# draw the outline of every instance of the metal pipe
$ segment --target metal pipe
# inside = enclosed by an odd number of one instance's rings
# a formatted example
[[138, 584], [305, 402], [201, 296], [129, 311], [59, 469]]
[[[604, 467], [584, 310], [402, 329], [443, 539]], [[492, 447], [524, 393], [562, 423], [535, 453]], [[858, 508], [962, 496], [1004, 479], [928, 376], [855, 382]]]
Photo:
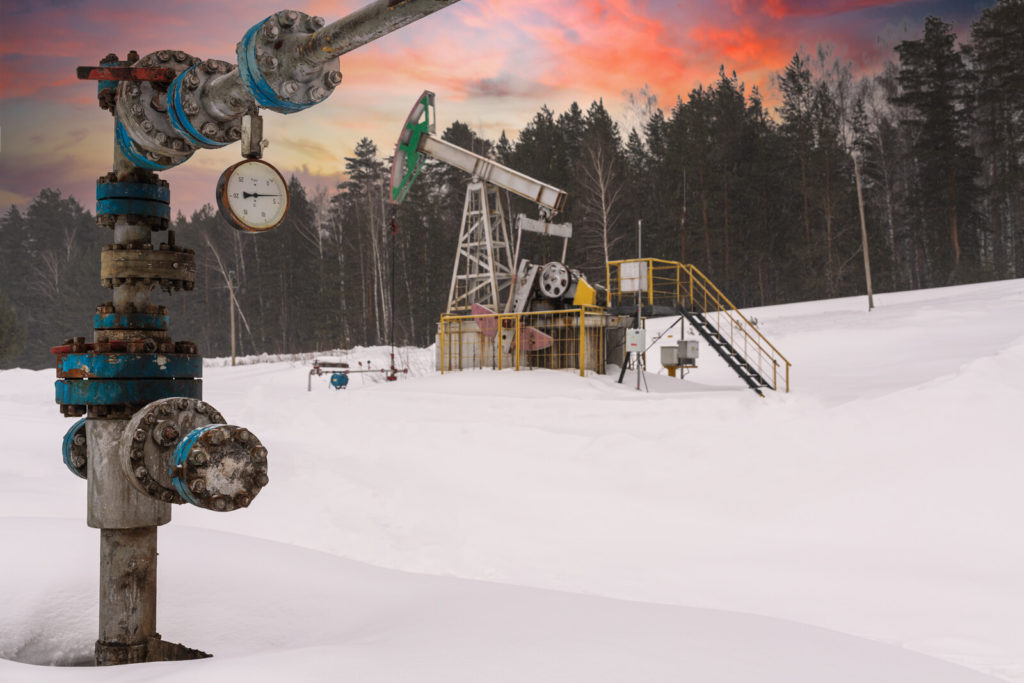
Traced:
[[311, 64], [321, 64], [392, 32], [454, 3], [459, 0], [376, 0], [370, 4], [316, 31], [299, 49], [300, 58]]
[[128, 529], [105, 529], [101, 530], [99, 637], [96, 646], [96, 663], [101, 666], [145, 662], [150, 641], [156, 634], [157, 527], [148, 527]]
[[90, 527], [105, 529], [123, 529], [155, 526], [168, 523], [171, 518], [171, 505], [143, 494], [133, 488], [124, 474], [119, 456], [119, 439], [129, 421], [121, 419], [99, 419], [89, 418], [86, 423], [88, 481], [87, 508], [87, 522]]

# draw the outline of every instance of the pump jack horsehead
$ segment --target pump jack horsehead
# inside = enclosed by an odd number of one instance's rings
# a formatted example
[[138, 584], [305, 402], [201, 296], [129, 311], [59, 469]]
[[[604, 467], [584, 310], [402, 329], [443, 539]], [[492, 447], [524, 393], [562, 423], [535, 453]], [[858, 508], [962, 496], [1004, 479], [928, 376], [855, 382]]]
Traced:
[[[230, 424], [220, 412], [202, 400], [202, 359], [194, 342], [172, 339], [167, 308], [149, 300], [154, 289], [191, 291], [195, 284], [195, 252], [176, 243], [170, 227], [170, 189], [156, 174], [184, 163], [199, 149], [219, 148], [240, 140], [243, 160], [226, 170], [217, 187], [219, 210], [232, 227], [257, 234], [277, 227], [289, 208], [284, 177], [261, 158], [265, 143], [260, 108], [291, 115], [324, 102], [342, 80], [339, 56], [453, 4], [459, 0], [376, 0], [334, 23], [293, 10], [278, 11], [245, 31], [237, 45], [237, 64], [164, 49], [141, 56], [133, 51], [123, 61], [111, 53], [97, 66], [79, 67], [79, 78], [99, 81], [99, 104], [114, 116], [114, 166], [97, 181], [97, 223], [112, 231], [112, 243], [101, 252], [101, 284], [112, 291], [111, 300], [96, 307], [92, 342], [76, 336], [51, 349], [57, 358], [56, 400], [65, 416], [80, 418], [64, 436], [63, 460], [74, 474], [87, 480], [87, 525], [101, 530], [99, 631], [94, 660], [101, 665], [201, 658], [207, 653], [163, 640], [156, 630], [156, 528], [170, 521], [172, 504], [191, 504], [221, 513], [249, 506], [268, 481], [268, 451], [251, 430]], [[167, 231], [165, 240], [154, 245], [153, 234]]]
[[[436, 136], [435, 94], [426, 90], [417, 99], [400, 132], [392, 162], [391, 199], [396, 204], [404, 200], [428, 156], [468, 173], [472, 179], [468, 186], [459, 246], [453, 271], [446, 313], [468, 310], [475, 317], [483, 338], [494, 340], [501, 326], [496, 312], [505, 296], [505, 313], [523, 313], [535, 298], [551, 303], [571, 302], [586, 291], [594, 292], [579, 272], [557, 261], [542, 266], [518, 260], [520, 239], [524, 231], [563, 238], [562, 262], [572, 227], [570, 223], [554, 224], [551, 219], [566, 206], [567, 193], [497, 162], [450, 143]], [[517, 195], [537, 204], [540, 220], [520, 214], [517, 220], [518, 234], [514, 257], [509, 250], [509, 238], [498, 188]], [[520, 333], [520, 349], [534, 351], [550, 347], [554, 338], [535, 327], [523, 326]], [[510, 334], [505, 337], [506, 348], [512, 343]]]

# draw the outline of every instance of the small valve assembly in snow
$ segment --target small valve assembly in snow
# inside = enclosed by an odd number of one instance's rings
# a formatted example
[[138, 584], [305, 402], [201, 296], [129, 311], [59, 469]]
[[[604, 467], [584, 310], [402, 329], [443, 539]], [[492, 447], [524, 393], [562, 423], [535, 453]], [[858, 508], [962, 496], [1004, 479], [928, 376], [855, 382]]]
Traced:
[[[98, 81], [99, 106], [113, 115], [114, 168], [97, 180], [97, 224], [111, 231], [111, 242], [100, 253], [100, 285], [111, 290], [110, 300], [96, 307], [92, 342], [77, 336], [50, 350], [57, 356], [56, 400], [65, 416], [80, 418], [63, 437], [63, 461], [74, 474], [87, 480], [87, 517], [89, 526], [101, 529], [99, 631], [94, 660], [101, 665], [200, 658], [208, 654], [163, 640], [156, 630], [157, 527], [170, 522], [172, 505], [185, 503], [222, 513], [248, 507], [269, 482], [267, 450], [252, 430], [230, 423], [217, 409], [202, 400], [202, 359], [194, 343], [172, 338], [167, 308], [149, 301], [154, 290], [191, 291], [195, 284], [195, 251], [177, 244], [170, 229], [170, 186], [156, 174], [184, 163], [199, 149], [214, 149], [240, 141], [243, 160], [226, 169], [217, 186], [217, 204], [226, 221], [239, 230], [260, 234], [280, 225], [288, 209], [287, 187], [279, 171], [260, 159], [265, 146], [260, 108], [291, 115], [325, 101], [342, 80], [338, 57], [459, 0], [376, 0], [328, 26], [323, 19], [292, 10], [279, 11], [245, 30], [236, 46], [237, 65], [166, 48], [140, 56], [133, 50], [122, 60], [110, 53], [96, 66], [79, 67], [78, 78]], [[165, 240], [153, 238], [166, 230]]]
[[347, 362], [315, 359], [308, 375], [307, 386], [307, 392], [312, 390], [312, 377], [330, 374], [329, 382], [331, 387], [339, 390], [344, 389], [349, 385], [349, 374], [384, 374], [386, 381], [396, 381], [398, 374], [408, 374], [408, 368], [399, 369], [394, 366], [394, 355], [392, 354], [390, 367], [373, 369], [368, 360], [365, 369], [360, 361], [358, 369], [352, 369]]

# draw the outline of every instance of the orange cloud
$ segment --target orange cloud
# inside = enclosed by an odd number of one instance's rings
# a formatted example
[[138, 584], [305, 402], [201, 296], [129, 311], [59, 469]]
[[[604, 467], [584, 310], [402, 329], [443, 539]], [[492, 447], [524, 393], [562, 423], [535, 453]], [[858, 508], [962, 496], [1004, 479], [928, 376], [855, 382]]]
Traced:
[[712, 55], [730, 70], [734, 69], [740, 72], [758, 70], [767, 64], [774, 65], [785, 64], [795, 50], [795, 46], [784, 44], [780, 38], [768, 35], [749, 26], [730, 28], [704, 25], [693, 28], [688, 34], [702, 53]]

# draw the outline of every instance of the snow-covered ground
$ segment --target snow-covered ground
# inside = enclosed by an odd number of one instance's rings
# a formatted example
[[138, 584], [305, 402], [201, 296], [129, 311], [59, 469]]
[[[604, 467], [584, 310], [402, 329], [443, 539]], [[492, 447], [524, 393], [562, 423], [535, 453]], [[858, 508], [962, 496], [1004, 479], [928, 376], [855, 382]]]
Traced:
[[[306, 391], [309, 362], [299, 359], [240, 365], [208, 362], [203, 395], [232, 422], [250, 427], [270, 450], [270, 483], [249, 509], [224, 515], [181, 506], [160, 533], [159, 628], [166, 639], [214, 652], [214, 659], [94, 670], [32, 666], [88, 662], [96, 632], [98, 533], [85, 526], [85, 485], [60, 463], [60, 439], [69, 425], [52, 403], [53, 372], [2, 371], [0, 379], [0, 658], [0, 680], [715, 681], [1024, 681], [1024, 461], [1020, 425], [1024, 410], [1024, 280], [878, 296], [870, 315], [859, 298], [754, 309], [762, 329], [793, 363], [792, 392], [757, 398], [702, 344], [700, 367], [682, 381], [650, 370], [649, 393], [635, 391], [635, 380], [552, 371], [432, 373], [432, 350], [400, 349], [410, 375], [388, 385], [376, 375], [355, 375], [347, 391], [332, 391], [322, 376]], [[385, 367], [388, 349], [356, 349], [346, 359]]]

